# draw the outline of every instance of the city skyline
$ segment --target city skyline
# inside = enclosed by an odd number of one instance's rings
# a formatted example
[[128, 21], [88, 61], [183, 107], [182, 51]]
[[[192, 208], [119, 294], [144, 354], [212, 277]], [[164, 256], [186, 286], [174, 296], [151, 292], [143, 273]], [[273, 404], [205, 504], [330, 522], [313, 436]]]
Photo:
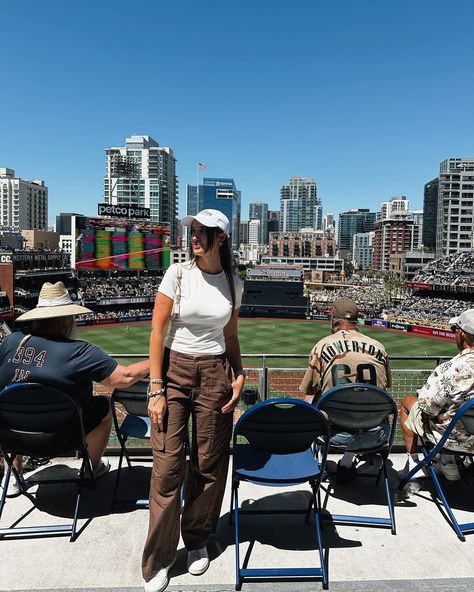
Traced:
[[[74, 5], [53, 0], [43, 4], [27, 0], [5, 6], [4, 17], [8, 24], [2, 36], [0, 50], [7, 68], [8, 91], [0, 97], [0, 110], [4, 114], [0, 136], [0, 166], [11, 168], [23, 179], [43, 178], [49, 189], [49, 225], [58, 213], [82, 205], [85, 214], [95, 214], [102, 192], [105, 149], [136, 133], [149, 135], [175, 152], [179, 182], [179, 217], [184, 214], [186, 184], [195, 185], [197, 162], [207, 163], [206, 177], [233, 178], [242, 193], [242, 212], [246, 212], [250, 203], [267, 202], [270, 210], [279, 210], [280, 187], [292, 176], [315, 178], [324, 213], [338, 214], [354, 207], [377, 209], [380, 203], [398, 195], [406, 195], [414, 210], [423, 206], [424, 185], [438, 174], [439, 163], [450, 157], [474, 157], [473, 75], [465, 65], [473, 62], [472, 21], [474, 5], [466, 0], [456, 3], [456, 28], [445, 28], [446, 5], [440, 1], [376, 5], [372, 2], [325, 4], [300, 0], [290, 7], [261, 0], [258, 14], [250, 1], [234, 7], [211, 0], [197, 5], [191, 2], [131, 4], [122, 0]], [[130, 20], [140, 26], [123, 43], [116, 33]], [[455, 93], [449, 84], [439, 84], [448, 73], [450, 80], [462, 80]], [[228, 79], [233, 93], [215, 92]], [[227, 43], [234, 34], [237, 43]]]

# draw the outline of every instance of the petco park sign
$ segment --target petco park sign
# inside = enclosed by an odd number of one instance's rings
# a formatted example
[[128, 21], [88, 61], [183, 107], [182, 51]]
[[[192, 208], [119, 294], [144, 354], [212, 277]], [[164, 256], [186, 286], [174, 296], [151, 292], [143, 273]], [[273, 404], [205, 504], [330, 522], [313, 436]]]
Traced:
[[133, 206], [119, 205], [113, 205], [105, 203], [98, 203], [98, 215], [103, 216], [108, 216], [117, 218], [148, 219], [150, 218], [150, 208], [145, 208]]

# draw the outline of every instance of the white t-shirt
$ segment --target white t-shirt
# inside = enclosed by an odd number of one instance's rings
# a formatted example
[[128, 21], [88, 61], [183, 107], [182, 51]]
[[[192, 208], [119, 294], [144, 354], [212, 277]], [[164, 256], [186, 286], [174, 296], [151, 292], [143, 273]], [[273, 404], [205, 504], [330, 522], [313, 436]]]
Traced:
[[[181, 297], [178, 317], [171, 319], [167, 336], [165, 342], [166, 347], [178, 352], [193, 354], [210, 354], [215, 355], [224, 353], [226, 348], [223, 331], [231, 316], [232, 310], [232, 299], [227, 279], [225, 273], [211, 274], [201, 271], [195, 263], [189, 262], [180, 265], [182, 273], [181, 282]], [[158, 291], [170, 298], [175, 299], [178, 269], [177, 263], [168, 268], [160, 285]], [[234, 282], [236, 302], [235, 308], [240, 309], [242, 296], [242, 282], [234, 275]]]

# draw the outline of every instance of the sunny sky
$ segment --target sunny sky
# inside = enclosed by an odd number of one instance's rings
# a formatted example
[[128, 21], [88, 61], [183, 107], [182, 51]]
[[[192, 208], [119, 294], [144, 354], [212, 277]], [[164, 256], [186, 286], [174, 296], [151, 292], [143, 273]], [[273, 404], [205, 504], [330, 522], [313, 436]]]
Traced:
[[452, 3], [436, 0], [296, 0], [289, 2], [258, 0], [81, 0], [12, 0], [3, 3], [0, 48], [3, 71], [0, 98], [0, 165], [15, 169], [20, 178], [43, 178], [49, 188], [49, 223], [62, 210], [95, 215], [102, 193], [106, 146], [123, 145], [126, 137], [134, 133], [147, 134], [175, 151], [180, 187], [180, 214], [184, 213], [186, 183], [195, 183], [197, 161], [208, 163], [207, 176], [233, 177], [243, 197], [242, 218], [247, 219], [249, 202], [267, 201], [271, 209], [279, 209], [279, 188], [293, 175], [316, 178], [325, 213], [360, 207], [377, 208], [380, 202], [396, 195], [407, 195], [413, 207], [422, 208], [423, 185], [437, 175], [440, 161], [451, 156], [474, 158], [474, 1], [462, 0]]

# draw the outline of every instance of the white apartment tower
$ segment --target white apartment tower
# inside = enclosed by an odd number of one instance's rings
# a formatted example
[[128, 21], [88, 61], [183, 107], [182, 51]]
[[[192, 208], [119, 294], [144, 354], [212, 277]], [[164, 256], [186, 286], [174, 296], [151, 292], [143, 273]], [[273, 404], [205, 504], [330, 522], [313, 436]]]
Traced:
[[121, 147], [111, 147], [106, 149], [106, 170], [104, 180], [104, 202], [115, 205], [134, 205], [140, 207], [150, 208], [150, 221], [168, 223], [171, 229], [171, 242], [175, 245], [177, 233], [177, 208], [178, 186], [176, 174], [176, 161], [171, 148], [162, 146], [148, 135], [133, 135], [126, 139], [125, 146]]
[[248, 241], [250, 245], [256, 245], [261, 244], [260, 239], [261, 231], [260, 233], [261, 224], [259, 219], [251, 219], [248, 223]]
[[333, 234], [335, 230], [335, 225], [334, 214], [330, 213], [328, 213], [324, 215], [323, 222], [323, 231], [328, 231], [332, 229]]
[[258, 244], [268, 244], [268, 204], [260, 202], [258, 203], [249, 203], [249, 219], [258, 219], [260, 222], [260, 233], [259, 237]]
[[474, 158], [450, 158], [440, 162], [439, 188], [438, 193], [437, 228], [436, 243], [436, 256], [441, 257], [464, 251], [468, 251], [474, 248]]
[[2, 167], [0, 170], [0, 226], [4, 229], [22, 229], [47, 230], [48, 226], [48, 190], [43, 180], [32, 180], [28, 181], [16, 177], [13, 169]]
[[409, 200], [404, 196], [398, 196], [396, 197], [392, 197], [388, 202], [382, 202], [377, 218], [378, 220], [389, 219], [395, 216], [400, 215], [407, 215], [409, 210]]

